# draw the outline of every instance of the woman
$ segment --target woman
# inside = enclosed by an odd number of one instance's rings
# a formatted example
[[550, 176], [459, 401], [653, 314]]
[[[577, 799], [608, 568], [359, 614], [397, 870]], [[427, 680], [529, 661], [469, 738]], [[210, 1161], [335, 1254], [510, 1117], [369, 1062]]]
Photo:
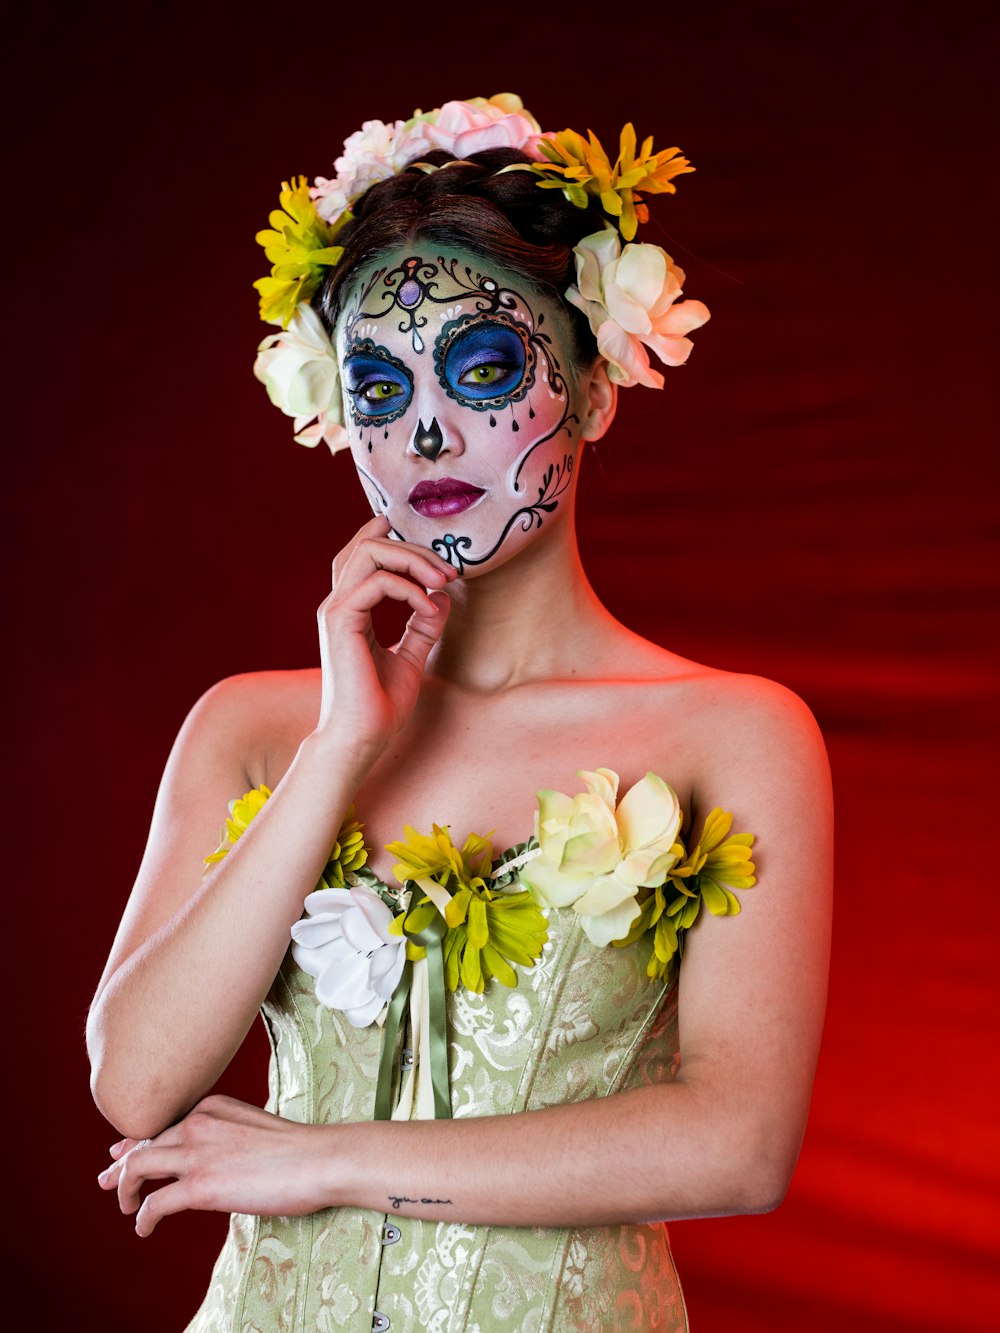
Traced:
[[[663, 1219], [770, 1210], [783, 1198], [804, 1130], [825, 1000], [831, 857], [829, 780], [822, 743], [806, 707], [780, 685], [698, 666], [635, 636], [604, 611], [586, 581], [577, 552], [572, 509], [582, 447], [612, 425], [619, 387], [663, 384], [647, 353], [680, 365], [707, 310], [678, 298], [683, 275], [658, 247], [632, 242], [646, 212], [640, 193], [670, 192], [687, 161], [624, 133], [618, 163], [571, 131], [545, 137], [515, 96], [453, 103], [408, 123], [370, 122], [347, 142], [334, 179], [286, 186], [265, 243], [273, 274], [259, 283], [263, 315], [284, 327], [262, 343], [256, 370], [304, 443], [349, 449], [375, 515], [334, 559], [333, 591], [319, 609], [320, 669], [238, 676], [211, 689], [187, 718], [166, 768], [144, 861], [94, 1004], [89, 1029], [97, 1104], [125, 1136], [100, 1180], [147, 1236], [164, 1216], [190, 1207], [232, 1211], [231, 1233], [192, 1329], [687, 1327]], [[262, 1006], [274, 1049], [268, 1111], [208, 1095]], [[391, 650], [376, 642], [370, 613], [386, 598], [409, 609], [405, 633]], [[219, 850], [202, 865], [227, 801], [232, 815]]]

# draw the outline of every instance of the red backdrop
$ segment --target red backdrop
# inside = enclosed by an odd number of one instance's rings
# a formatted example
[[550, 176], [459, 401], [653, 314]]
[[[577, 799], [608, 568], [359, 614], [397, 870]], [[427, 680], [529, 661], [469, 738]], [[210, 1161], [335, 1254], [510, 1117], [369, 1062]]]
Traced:
[[[993, 641], [986, 611], [997, 584], [989, 451], [994, 252], [985, 203], [996, 165], [987, 129], [989, 7], [771, 3], [611, 7], [587, 20], [548, 7], [410, 6], [405, 13], [231, 4], [33, 7], [15, 22], [6, 140], [15, 150], [6, 257], [11, 411], [5, 462], [12, 497], [12, 766], [6, 795], [15, 923], [7, 937], [16, 977], [9, 1004], [8, 1257], [27, 1326], [177, 1331], [199, 1301], [225, 1223], [218, 1216], [170, 1219], [144, 1244], [93, 1182], [113, 1136], [88, 1099], [82, 1022], [140, 853], [159, 771], [184, 712], [210, 682], [235, 671], [309, 664], [331, 556], [366, 515], [348, 462], [299, 448], [249, 372], [260, 328], [249, 283], [264, 270], [253, 239], [289, 173], [321, 174], [361, 120], [512, 88], [548, 127], [591, 125], [608, 143], [625, 119], [688, 152], [699, 169], [655, 213], [695, 295], [714, 310], [688, 367], [668, 374], [667, 391], [625, 393], [613, 435], [585, 462], [581, 530], [597, 591], [625, 622], [687, 656], [784, 680], [813, 706], [829, 738], [838, 802], [838, 901], [830, 1010], [810, 1128], [789, 1200], [771, 1216], [678, 1224], [672, 1230], [695, 1330], [986, 1330], [1000, 1305], [995, 957], [1000, 913], [988, 840]], [[263, 1040], [256, 1032], [224, 1082], [228, 1091], [263, 1099]]]

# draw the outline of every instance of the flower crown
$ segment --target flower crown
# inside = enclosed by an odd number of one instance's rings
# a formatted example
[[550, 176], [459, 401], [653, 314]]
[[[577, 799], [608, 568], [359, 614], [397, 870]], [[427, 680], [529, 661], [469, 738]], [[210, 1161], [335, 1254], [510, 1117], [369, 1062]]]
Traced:
[[586, 315], [611, 379], [625, 388], [639, 383], [662, 389], [664, 376], [650, 365], [648, 348], [667, 366], [683, 365], [692, 349], [687, 334], [709, 320], [709, 311], [700, 301], [680, 301], [685, 274], [660, 246], [632, 242], [639, 224], [649, 219], [641, 194], [674, 193], [673, 177], [694, 170], [677, 147], [653, 153], [651, 137], [639, 149], [631, 123], [621, 131], [618, 157], [613, 163], [592, 130], [586, 139], [572, 130], [544, 133], [516, 94], [505, 94], [446, 103], [443, 107], [390, 124], [371, 119], [346, 140], [333, 178], [317, 177], [311, 187], [303, 175], [282, 184], [279, 209], [270, 213], [270, 228], [256, 234], [272, 266], [270, 275], [256, 281], [262, 320], [282, 327], [260, 343], [253, 373], [264, 383], [271, 401], [294, 420], [295, 440], [313, 448], [323, 439], [333, 453], [347, 446], [335, 349], [311, 303], [327, 272], [343, 255], [335, 237], [352, 216], [351, 205], [374, 184], [415, 166], [429, 172], [440, 169], [420, 159], [442, 149], [459, 159], [496, 146], [517, 149], [533, 160], [500, 169], [535, 173], [540, 189], [558, 189], [579, 209], [598, 197], [607, 219], [602, 230], [583, 238], [574, 248], [577, 280], [564, 297]]

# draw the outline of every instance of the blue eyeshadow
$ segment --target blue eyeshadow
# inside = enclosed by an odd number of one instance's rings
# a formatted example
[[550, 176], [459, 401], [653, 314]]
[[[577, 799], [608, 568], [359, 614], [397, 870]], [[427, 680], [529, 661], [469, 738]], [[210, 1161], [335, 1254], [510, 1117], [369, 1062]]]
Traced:
[[[344, 385], [357, 418], [394, 419], [402, 415], [412, 398], [413, 388], [412, 375], [404, 365], [384, 349], [377, 348], [370, 340], [365, 340], [354, 350], [349, 352], [345, 360], [344, 373]], [[384, 398], [373, 395], [382, 384], [390, 390]]]
[[[522, 396], [528, 358], [525, 331], [508, 323], [474, 316], [471, 324], [467, 318], [455, 322], [443, 329], [444, 347], [436, 350], [435, 361], [443, 386], [451, 397], [474, 407], [496, 406], [511, 395]], [[479, 366], [494, 366], [498, 372], [495, 378], [484, 384], [462, 379]]]

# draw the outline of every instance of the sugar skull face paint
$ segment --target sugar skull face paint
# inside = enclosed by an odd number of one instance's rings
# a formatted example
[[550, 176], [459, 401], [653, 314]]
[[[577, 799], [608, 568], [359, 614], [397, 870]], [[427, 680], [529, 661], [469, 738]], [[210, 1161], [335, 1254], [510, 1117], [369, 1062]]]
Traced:
[[396, 537], [432, 548], [462, 573], [475, 573], [508, 559], [554, 516], [571, 491], [579, 421], [572, 409], [572, 380], [568, 374], [567, 338], [557, 304], [525, 290], [525, 284], [500, 270], [482, 271], [489, 261], [453, 253], [427, 252], [390, 258], [362, 275], [352, 289], [337, 328], [337, 343], [353, 457], [373, 510], [386, 516]]

